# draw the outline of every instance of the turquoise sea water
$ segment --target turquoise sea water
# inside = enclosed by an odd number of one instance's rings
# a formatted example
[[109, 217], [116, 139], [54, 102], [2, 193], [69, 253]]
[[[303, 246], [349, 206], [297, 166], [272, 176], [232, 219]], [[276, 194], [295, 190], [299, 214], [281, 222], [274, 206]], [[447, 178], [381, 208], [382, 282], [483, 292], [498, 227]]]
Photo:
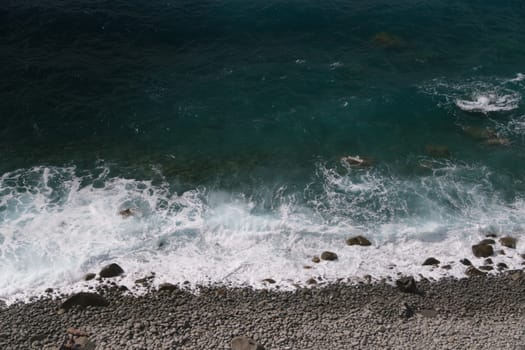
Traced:
[[[166, 259], [185, 268], [184, 272], [165, 269], [165, 278], [176, 281], [233, 281], [257, 284], [260, 278], [278, 275], [284, 265], [291, 273], [282, 275], [282, 281], [297, 281], [317, 273], [327, 278], [363, 274], [359, 267], [373, 255], [380, 256], [367, 273], [386, 275], [391, 249], [401, 249], [402, 260], [418, 262], [420, 246], [435, 246], [435, 254], [451, 260], [468, 251], [470, 244], [487, 230], [524, 237], [525, 213], [525, 110], [522, 99], [525, 88], [525, 4], [520, 1], [379, 0], [375, 1], [48, 1], [3, 1], [0, 8], [0, 292], [4, 297], [80, 279], [81, 274], [111, 260], [125, 261], [131, 270], [158, 269]], [[306, 273], [301, 267], [321, 248], [346, 249], [338, 243], [351, 234], [366, 234], [382, 252], [339, 251], [341, 264]], [[347, 155], [374, 158], [373, 167], [352, 167], [340, 160]], [[117, 212], [132, 207], [137, 215], [124, 221]], [[260, 262], [271, 256], [276, 260], [261, 271]], [[407, 265], [398, 269], [403, 273], [413, 271]], [[396, 248], [409, 241], [409, 248]]]

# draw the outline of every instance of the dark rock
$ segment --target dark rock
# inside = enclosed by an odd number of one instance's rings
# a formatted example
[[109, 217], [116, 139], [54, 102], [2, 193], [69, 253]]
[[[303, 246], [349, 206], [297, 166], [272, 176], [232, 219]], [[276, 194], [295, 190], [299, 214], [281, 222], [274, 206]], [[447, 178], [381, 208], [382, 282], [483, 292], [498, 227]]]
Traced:
[[45, 291], [45, 293], [52, 293], [53, 291], [53, 289], [51, 288], [47, 288]]
[[502, 245], [509, 248], [516, 248], [516, 242], [517, 242], [516, 238], [508, 236], [507, 236], [500, 238], [500, 240], [499, 240], [501, 244]]
[[497, 264], [497, 269], [501, 271], [501, 270], [508, 269], [508, 265], [502, 262], [501, 262]]
[[483, 265], [485, 266], [480, 266], [479, 269], [481, 270], [490, 271], [494, 269], [493, 266], [489, 265]]
[[502, 249], [500, 250], [499, 250], [495, 253], [498, 253], [500, 255], [506, 255], [505, 251]]
[[105, 278], [117, 277], [118, 276], [124, 273], [124, 271], [118, 264], [114, 263], [112, 263], [102, 268], [100, 272], [99, 273], [100, 277]]
[[494, 245], [496, 242], [492, 239], [486, 239], [482, 240], [479, 244], [487, 244]]
[[448, 264], [447, 265], [443, 265], [441, 268], [447, 270], [453, 269], [452, 268], [452, 266]]
[[331, 261], [337, 260], [338, 258], [337, 254], [329, 251], [326, 251], [322, 252], [321, 256], [320, 256], [322, 260]]
[[371, 246], [371, 242], [366, 238], [362, 236], [357, 236], [355, 237], [349, 238], [346, 240], [346, 244], [349, 245]]
[[400, 291], [407, 293], [418, 294], [422, 294], [422, 293], [417, 287], [415, 279], [412, 277], [403, 277], [397, 280], [396, 281], [396, 285]]
[[408, 319], [414, 316], [415, 314], [415, 309], [408, 304], [406, 303], [404, 303], [401, 309], [400, 316], [401, 318]]
[[275, 280], [271, 278], [268, 278], [261, 281], [271, 284], [275, 284], [276, 282]]
[[422, 265], [424, 266], [433, 265], [439, 265], [440, 263], [440, 261], [432, 257], [430, 257], [425, 260]]
[[76, 305], [83, 308], [87, 306], [108, 306], [109, 302], [105, 298], [98, 294], [92, 293], [81, 292], [71, 296], [65, 301], [61, 304], [61, 309], [66, 310], [66, 311]]
[[433, 157], [448, 157], [452, 154], [450, 154], [450, 151], [447, 146], [429, 145], [425, 145], [425, 150], [427, 154]]
[[492, 259], [488, 258], [484, 260], [484, 264], [486, 265], [490, 265], [494, 263], [493, 262]]
[[312, 269], [312, 266], [308, 265], [304, 265], [303, 268], [306, 269]]
[[88, 273], [84, 276], [84, 280], [87, 281], [89, 281], [95, 278], [96, 276], [96, 274], [94, 273]]
[[231, 342], [231, 346], [232, 350], [264, 350], [264, 347], [260, 344], [259, 344], [252, 339], [248, 337], [243, 336], [240, 336], [233, 338]]
[[311, 278], [307, 280], [306, 283], [308, 285], [314, 285], [318, 283], [317, 280], [313, 279], [315, 278]]
[[461, 259], [460, 261], [463, 265], [470, 266], [473, 264], [468, 259], [464, 258], [465, 259]]
[[472, 266], [470, 266], [465, 272], [466, 275], [470, 277], [477, 276], [482, 276], [486, 275], [486, 273], [479, 270]]
[[488, 244], [478, 244], [472, 246], [472, 249], [474, 256], [479, 257], [487, 257], [492, 256], [494, 251], [493, 250], [492, 246]]
[[170, 283], [163, 283], [159, 285], [158, 288], [159, 291], [169, 291], [169, 292], [177, 290], [179, 288], [175, 285]]
[[126, 209], [119, 211], [119, 215], [123, 217], [123, 218], [127, 218], [134, 215], [133, 211], [130, 208], [126, 208]]
[[315, 256], [312, 258], [312, 262], [317, 263], [319, 263], [321, 261], [319, 257], [317, 256]]

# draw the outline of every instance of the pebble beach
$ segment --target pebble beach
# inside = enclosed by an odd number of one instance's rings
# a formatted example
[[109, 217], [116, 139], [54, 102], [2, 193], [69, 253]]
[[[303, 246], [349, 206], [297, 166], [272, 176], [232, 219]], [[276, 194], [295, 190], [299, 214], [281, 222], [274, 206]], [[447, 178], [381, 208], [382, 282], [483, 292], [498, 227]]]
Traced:
[[132, 296], [116, 286], [101, 286], [96, 292], [108, 302], [107, 306], [72, 307], [67, 310], [59, 310], [68, 296], [54, 299], [44, 298], [28, 303], [13, 304], [0, 310], [0, 348], [5, 349], [60, 349], [66, 339], [68, 327], [85, 332], [90, 343], [80, 349], [232, 349], [232, 339], [239, 336], [251, 338], [259, 345], [259, 349], [514, 349], [525, 349], [525, 273], [520, 269], [501, 274], [435, 281], [422, 280], [417, 282], [417, 292], [405, 292], [390, 283], [332, 284], [321, 287], [301, 288], [291, 292], [242, 288], [206, 287], [192, 293], [175, 287], [152, 291], [144, 296]]

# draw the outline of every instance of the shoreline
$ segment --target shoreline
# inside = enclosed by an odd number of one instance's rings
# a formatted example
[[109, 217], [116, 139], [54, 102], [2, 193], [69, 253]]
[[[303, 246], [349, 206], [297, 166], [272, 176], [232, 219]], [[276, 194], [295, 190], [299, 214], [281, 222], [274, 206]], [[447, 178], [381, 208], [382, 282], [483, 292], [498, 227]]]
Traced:
[[248, 336], [268, 349], [318, 349], [322, 348], [345, 349], [420, 349], [424, 348], [447, 349], [525, 349], [525, 275], [522, 268], [495, 275], [478, 276], [460, 279], [424, 280], [417, 282], [418, 293], [407, 293], [385, 282], [356, 284], [336, 283], [323, 286], [286, 291], [263, 289], [213, 287], [201, 288], [196, 295], [167, 284], [162, 291], [154, 290], [143, 296], [130, 296], [116, 285], [100, 286], [96, 291], [110, 303], [106, 306], [79, 308], [75, 306], [64, 312], [59, 312], [60, 305], [65, 299], [41, 299], [27, 304], [19, 303], [0, 309], [0, 348], [5, 349], [59, 349], [70, 327], [87, 332], [96, 349], [231, 349], [231, 340], [237, 336]]

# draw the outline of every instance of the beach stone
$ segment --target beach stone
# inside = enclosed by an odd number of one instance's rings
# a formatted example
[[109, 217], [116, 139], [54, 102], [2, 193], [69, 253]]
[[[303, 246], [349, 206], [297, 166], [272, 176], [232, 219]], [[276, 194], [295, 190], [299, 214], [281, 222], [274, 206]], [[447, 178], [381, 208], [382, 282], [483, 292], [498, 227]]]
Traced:
[[100, 272], [99, 273], [100, 277], [105, 278], [109, 278], [116, 277], [124, 273], [124, 271], [118, 264], [114, 263], [112, 263], [102, 268]]
[[337, 260], [338, 258], [337, 254], [329, 251], [326, 251], [322, 252], [321, 256], [320, 256], [322, 260], [331, 261]]
[[472, 265], [471, 261], [465, 258], [463, 259], [460, 260], [460, 261], [463, 265], [467, 266], [471, 266]]
[[501, 245], [505, 246], [506, 247], [515, 249], [516, 247], [516, 242], [517, 242], [516, 238], [508, 236], [504, 236], [506, 237], [501, 237], [499, 241]]
[[472, 246], [472, 249], [474, 256], [479, 257], [487, 257], [492, 256], [494, 251], [493, 250], [492, 246], [488, 244], [478, 244]]
[[87, 281], [89, 281], [95, 278], [96, 276], [96, 274], [94, 273], [88, 273], [84, 276], [84, 280]]
[[495, 240], [491, 239], [486, 239], [482, 240], [479, 244], [487, 244], [494, 245], [496, 243]]
[[412, 277], [403, 277], [397, 280], [396, 281], [396, 285], [400, 291], [401, 291], [405, 293], [420, 294], [421, 293], [417, 287], [416, 280]]
[[439, 265], [440, 263], [440, 261], [432, 257], [430, 257], [425, 260], [422, 265], [424, 266], [433, 265]]
[[170, 283], [163, 283], [159, 285], [158, 290], [161, 291], [174, 291], [178, 289], [179, 288], [175, 285]]
[[486, 273], [479, 270], [472, 266], [470, 266], [465, 272], [466, 275], [470, 277], [477, 276], [482, 276], [486, 275]]
[[75, 345], [74, 349], [83, 350], [95, 350], [96, 346], [96, 344], [88, 339], [89, 338], [85, 336], [81, 336], [75, 339]]
[[321, 261], [319, 257], [317, 256], [315, 256], [312, 258], [312, 262], [317, 263], [319, 263]]
[[259, 344], [254, 340], [248, 337], [244, 336], [238, 336], [234, 338], [233, 338], [231, 342], [231, 346], [232, 350], [264, 350], [264, 347], [260, 344]]
[[371, 243], [368, 239], [364, 237], [359, 235], [360, 236], [357, 236], [350, 238], [347, 239], [346, 242], [347, 245], [351, 245], [370, 246], [371, 244]]
[[87, 306], [108, 306], [109, 302], [105, 298], [98, 294], [85, 292], [81, 292], [75, 294], [71, 296], [65, 301], [61, 305], [61, 309], [66, 310], [66, 311], [76, 305], [83, 308]]

